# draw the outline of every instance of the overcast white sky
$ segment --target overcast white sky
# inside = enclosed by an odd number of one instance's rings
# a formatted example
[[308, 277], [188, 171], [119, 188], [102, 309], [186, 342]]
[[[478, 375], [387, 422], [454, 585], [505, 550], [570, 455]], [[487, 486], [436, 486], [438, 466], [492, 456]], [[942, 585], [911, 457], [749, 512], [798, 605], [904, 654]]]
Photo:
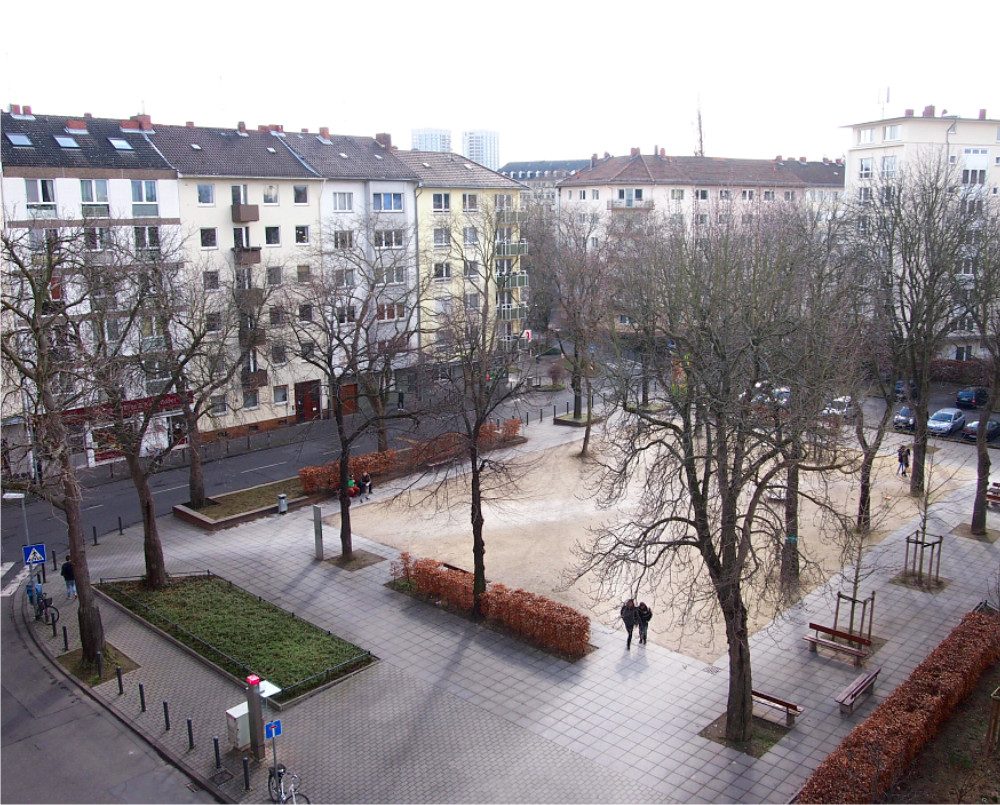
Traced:
[[288, 130], [326, 126], [341, 134], [391, 133], [395, 144], [409, 149], [411, 128], [451, 128], [453, 149], [460, 150], [463, 129], [498, 130], [501, 161], [586, 158], [595, 152], [621, 154], [638, 145], [645, 154], [658, 145], [671, 154], [691, 154], [696, 146], [695, 112], [701, 103], [706, 155], [761, 158], [842, 156], [848, 142], [843, 125], [880, 117], [888, 87], [887, 116], [934, 103], [937, 109], [974, 117], [981, 107], [1000, 119], [1000, 1], [982, 0], [953, 4], [871, 0], [823, 4], [786, 0], [588, 3], [536, 0], [400, 2], [259, 3], [180, 0], [154, 6], [49, 1], [42, 4], [8, 3], [1, 17], [5, 35], [0, 46], [0, 104], [30, 104], [37, 113], [126, 117], [145, 109], [155, 122], [226, 126], [280, 123]]

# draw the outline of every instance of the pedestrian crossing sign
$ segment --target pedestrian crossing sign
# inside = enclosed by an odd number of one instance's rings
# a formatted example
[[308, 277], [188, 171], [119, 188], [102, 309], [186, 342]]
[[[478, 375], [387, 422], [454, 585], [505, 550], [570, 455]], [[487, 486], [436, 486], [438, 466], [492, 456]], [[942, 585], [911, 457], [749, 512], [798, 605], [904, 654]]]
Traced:
[[26, 545], [22, 546], [24, 562], [27, 565], [44, 564], [46, 561], [46, 548], [44, 544], [34, 544], [32, 545]]

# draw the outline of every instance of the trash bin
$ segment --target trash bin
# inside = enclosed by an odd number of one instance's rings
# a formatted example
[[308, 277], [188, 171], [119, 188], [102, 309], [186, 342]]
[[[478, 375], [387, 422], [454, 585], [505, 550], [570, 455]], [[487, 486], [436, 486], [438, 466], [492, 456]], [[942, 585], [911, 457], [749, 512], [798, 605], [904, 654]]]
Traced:
[[282, 493], [278, 495], [278, 514], [286, 514], [288, 511], [287, 498], [287, 494]]

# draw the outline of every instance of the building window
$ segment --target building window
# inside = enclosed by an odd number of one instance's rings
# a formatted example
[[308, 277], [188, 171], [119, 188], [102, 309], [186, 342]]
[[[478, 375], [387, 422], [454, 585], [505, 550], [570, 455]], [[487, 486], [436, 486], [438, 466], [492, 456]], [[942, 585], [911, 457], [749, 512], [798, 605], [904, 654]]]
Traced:
[[433, 275], [435, 280], [446, 280], [451, 278], [451, 265], [447, 262], [438, 262], [433, 264]]
[[966, 345], [956, 346], [955, 356], [955, 360], [960, 361], [964, 361], [971, 360], [974, 356], [973, 347]]
[[579, 190], [578, 192], [578, 196], [579, 200], [585, 200], [586, 198], [586, 190]]
[[271, 344], [271, 359], [273, 364], [283, 364], [287, 362], [287, 351], [285, 346], [280, 344]]
[[132, 200], [133, 217], [158, 216], [156, 180], [131, 180]]
[[215, 249], [218, 247], [217, 238], [217, 230], [214, 228], [202, 228], [200, 231], [200, 244], [202, 249]]
[[465, 246], [474, 246], [478, 244], [478, 232], [475, 226], [464, 227], [463, 236], [463, 241]]
[[393, 229], [391, 230], [378, 230], [374, 232], [374, 246], [378, 249], [395, 249], [403, 247], [403, 230], [399, 229]]
[[267, 266], [267, 285], [272, 287], [281, 285], [283, 278], [283, 273], [282, 266], [279, 265], [275, 266]]
[[858, 135], [858, 140], [859, 144], [870, 144], [874, 142], [874, 128], [869, 127], [860, 129]]
[[449, 248], [451, 244], [451, 239], [450, 228], [443, 227], [433, 229], [433, 242], [435, 248]]
[[400, 284], [405, 282], [406, 278], [406, 269], [401, 266], [389, 266], [387, 267], [377, 266], [375, 270], [374, 277], [376, 284]]
[[334, 273], [335, 285], [339, 288], [352, 288], [355, 284], [355, 270], [352, 268], [342, 268], [340, 269], [335, 269]]
[[384, 321], [397, 320], [405, 318], [405, 307], [403, 303], [378, 304], [377, 308], [377, 314], [376, 318], [380, 321]]
[[300, 225], [295, 227], [295, 240], [296, 244], [309, 244], [309, 226], [305, 225]]
[[5, 134], [11, 144], [16, 147], [33, 147], [33, 144], [29, 136], [22, 133], [13, 133], [9, 132]]
[[775, 201], [775, 192], [772, 190], [764, 190], [763, 193], [763, 201]]
[[203, 184], [199, 183], [197, 186], [197, 203], [201, 206], [213, 206], [215, 202], [214, 193], [214, 184]]
[[480, 308], [480, 294], [476, 293], [469, 293], [464, 295], [464, 306], [466, 311], [478, 311]]
[[600, 192], [599, 189], [592, 189], [591, 192], [591, 200], [599, 200], [600, 196]]
[[745, 189], [741, 191], [741, 199], [746, 202], [754, 200], [755, 194], [755, 190], [747, 190]]
[[134, 227], [134, 233], [135, 247], [140, 254], [145, 253], [149, 255], [159, 252], [160, 244], [158, 227], [152, 226], [148, 227]]
[[218, 271], [205, 271], [203, 274], [203, 286], [205, 290], [218, 290], [220, 286], [220, 277]]
[[269, 309], [269, 324], [275, 327], [284, 325], [285, 321], [285, 316], [284, 309], [280, 306], [271, 306]]
[[684, 198], [684, 190], [675, 188], [670, 190], [670, 196], [671, 200], [676, 201], [682, 201]]
[[784, 191], [784, 200], [787, 202], [792, 202], [796, 200], [796, 196], [795, 191]]
[[227, 410], [227, 403], [225, 395], [219, 395], [210, 397], [210, 413], [214, 416], [221, 416], [226, 414]]
[[707, 201], [709, 197], [709, 191], [706, 189], [696, 189], [694, 192], [694, 196], [695, 200], [700, 201]]
[[300, 321], [305, 321], [307, 322], [312, 321], [313, 308], [311, 304], [303, 304], [298, 306], [298, 317]]
[[277, 205], [279, 202], [278, 187], [275, 185], [265, 185], [263, 192], [263, 204], [268, 205]]
[[275, 246], [280, 245], [280, 228], [277, 226], [267, 226], [265, 229], [265, 244], [269, 246]]
[[109, 138], [108, 139], [111, 145], [118, 151], [132, 151], [133, 149], [130, 143], [126, 140], [119, 138]]
[[76, 139], [67, 135], [53, 135], [57, 143], [61, 148], [70, 149], [79, 149], [80, 146]]
[[704, 213], [696, 214], [696, 223], [699, 225], [707, 225], [708, 221], [708, 215]]
[[473, 212], [478, 211], [478, 195], [466, 193], [463, 196], [463, 212]]
[[495, 206], [497, 210], [504, 210], [513, 209], [513, 194], [497, 194], [495, 197]]
[[873, 159], [870, 157], [866, 157], [859, 160], [859, 170], [858, 179], [869, 179], [872, 177], [873, 163]]
[[859, 188], [858, 194], [858, 198], [861, 203], [864, 204], [870, 203], [872, 199], [872, 189], [868, 187]]
[[886, 141], [892, 141], [899, 140], [901, 136], [901, 128], [899, 124], [894, 124], [890, 125], [886, 125], [883, 130], [883, 139]]
[[293, 204], [302, 205], [308, 204], [308, 185], [295, 185], [293, 188]]
[[302, 283], [310, 282], [311, 277], [311, 267], [308, 265], [297, 265], [297, 282]]
[[233, 227], [233, 233], [234, 247], [237, 249], [250, 248], [250, 230], [248, 226], [244, 227]]
[[984, 185], [985, 183], [987, 170], [983, 169], [963, 169], [962, 174], [962, 185]]
[[48, 179], [25, 179], [28, 213], [47, 216], [54, 215], [56, 209], [54, 191], [54, 180]]
[[336, 212], [351, 212], [353, 209], [353, 192], [334, 192], [331, 196], [331, 209]]
[[299, 354], [302, 358], [309, 359], [314, 355], [316, 348], [316, 343], [311, 341], [300, 344]]
[[719, 191], [719, 199], [725, 201], [731, 200], [731, 190], [727, 189], [723, 189]]
[[243, 407], [246, 409], [253, 409], [258, 407], [259, 403], [259, 393], [257, 389], [243, 388]]
[[245, 185], [231, 185], [231, 193], [232, 203], [235, 205], [244, 205], [248, 204], [248, 186], [244, 184]]
[[219, 332], [222, 328], [222, 316], [221, 312], [213, 312], [215, 311], [205, 313], [205, 328], [206, 332]]
[[84, 244], [87, 251], [96, 252], [105, 251], [109, 245], [109, 229], [102, 227], [98, 228], [92, 227], [84, 229]]
[[434, 193], [432, 197], [432, 209], [436, 212], [446, 212], [450, 211], [450, 193]]
[[108, 182], [104, 179], [83, 179], [80, 181], [81, 187], [81, 195], [83, 204], [82, 213], [84, 217], [109, 217], [110, 211], [108, 200]]
[[288, 404], [288, 386], [285, 385], [272, 386], [272, 398], [274, 404]]
[[895, 178], [897, 170], [897, 156], [883, 156], [881, 159], [881, 177], [888, 179]]
[[372, 206], [374, 211], [403, 211], [402, 197], [402, 193], [374, 193]]
[[356, 311], [355, 306], [351, 305], [345, 306], [339, 305], [336, 309], [336, 315], [338, 324], [343, 325], [348, 323], [352, 323], [356, 321]]
[[353, 230], [339, 230], [334, 232], [334, 248], [340, 250], [348, 250], [353, 248], [354, 243]]

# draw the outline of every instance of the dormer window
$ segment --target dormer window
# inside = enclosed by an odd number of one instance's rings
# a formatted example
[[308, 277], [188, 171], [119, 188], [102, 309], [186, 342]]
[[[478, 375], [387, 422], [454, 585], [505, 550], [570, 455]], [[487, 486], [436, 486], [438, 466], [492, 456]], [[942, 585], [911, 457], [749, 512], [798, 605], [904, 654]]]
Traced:
[[79, 149], [80, 146], [76, 139], [67, 135], [54, 135], [54, 138], [60, 147], [67, 149]]
[[132, 151], [133, 149], [130, 143], [126, 140], [119, 138], [108, 138], [109, 141], [114, 148], [119, 151]]
[[7, 132], [6, 136], [11, 144], [17, 147], [33, 147], [33, 143], [28, 135], [21, 133], [15, 133]]

